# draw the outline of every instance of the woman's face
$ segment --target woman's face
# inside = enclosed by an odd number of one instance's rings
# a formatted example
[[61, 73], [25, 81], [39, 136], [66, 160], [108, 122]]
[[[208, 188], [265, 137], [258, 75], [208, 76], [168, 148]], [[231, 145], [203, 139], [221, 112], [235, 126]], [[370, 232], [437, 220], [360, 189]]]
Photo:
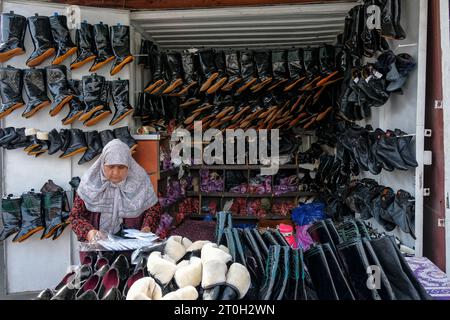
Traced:
[[117, 184], [123, 181], [127, 177], [128, 173], [128, 167], [124, 165], [104, 165], [104, 173], [107, 179], [111, 182], [115, 184]]

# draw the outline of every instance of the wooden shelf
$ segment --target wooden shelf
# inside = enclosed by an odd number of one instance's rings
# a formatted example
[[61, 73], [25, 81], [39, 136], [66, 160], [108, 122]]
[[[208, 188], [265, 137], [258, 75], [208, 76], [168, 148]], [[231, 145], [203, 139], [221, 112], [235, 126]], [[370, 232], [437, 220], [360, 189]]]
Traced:
[[280, 195], [276, 195], [271, 193], [269, 194], [260, 194], [244, 193], [222, 192], [199, 192], [187, 191], [186, 193], [188, 197], [200, 196], [205, 197], [228, 198], [289, 198], [305, 196], [312, 196], [317, 195], [317, 193], [311, 192], [290, 192]]

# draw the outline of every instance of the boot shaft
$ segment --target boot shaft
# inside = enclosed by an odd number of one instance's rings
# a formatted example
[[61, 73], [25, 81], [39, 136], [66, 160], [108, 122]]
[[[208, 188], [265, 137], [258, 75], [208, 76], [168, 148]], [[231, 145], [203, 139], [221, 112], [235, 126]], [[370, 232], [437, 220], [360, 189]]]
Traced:
[[23, 103], [22, 95], [23, 81], [23, 74], [22, 70], [13, 67], [7, 66], [9, 67], [0, 68], [0, 91], [2, 100], [2, 104], [13, 103]]
[[200, 63], [203, 73], [204, 76], [208, 78], [211, 74], [217, 71], [217, 69], [215, 63], [214, 55], [214, 51], [210, 49], [201, 50], [199, 53], [199, 57]]
[[103, 59], [113, 56], [113, 53], [111, 44], [111, 40], [109, 32], [109, 26], [101, 22], [98, 24], [93, 24], [93, 34], [97, 57], [101, 57]]
[[167, 68], [166, 69], [168, 74], [168, 78], [174, 80], [181, 77], [182, 70], [181, 69], [181, 60], [179, 54], [175, 52], [165, 54], [166, 58], [165, 60]]
[[40, 220], [42, 211], [41, 204], [41, 193], [35, 193], [33, 189], [31, 191], [22, 195], [22, 199], [21, 208], [23, 225], [29, 223], [33, 223], [37, 220]]
[[42, 204], [44, 215], [46, 221], [50, 221], [56, 218], [60, 218], [63, 204], [63, 193], [59, 191], [57, 192], [46, 192], [42, 194]]
[[24, 81], [24, 85], [25, 91], [29, 99], [34, 100], [38, 99], [39, 100], [49, 100], [46, 93], [46, 84], [45, 73], [44, 69], [23, 69], [24, 77], [23, 75]]
[[227, 52], [225, 55], [226, 72], [228, 76], [232, 79], [238, 77], [240, 77], [240, 63], [239, 56], [237, 52]]
[[194, 58], [192, 54], [188, 52], [183, 52], [181, 56], [182, 65], [184, 72], [185, 79], [186, 83], [190, 84], [191, 83], [198, 80], [198, 76], [197, 71], [194, 64]]
[[111, 90], [112, 98], [114, 102], [114, 104], [117, 108], [121, 108], [129, 106], [129, 81], [127, 80], [114, 80], [112, 81], [111, 82]]
[[31, 36], [35, 48], [46, 49], [54, 47], [53, 37], [52, 36], [50, 22], [49, 18], [46, 16], [40, 16], [36, 14], [35, 16], [29, 17], [27, 19], [28, 26]]
[[110, 31], [112, 43], [112, 47], [115, 57], [125, 57], [130, 55], [130, 31], [129, 26], [120, 25], [110, 26]]
[[240, 56], [241, 60], [241, 74], [244, 79], [248, 79], [254, 76], [256, 71], [255, 68], [253, 52], [250, 50], [245, 50], [247, 51], [242, 51]]
[[63, 15], [54, 15], [49, 17], [50, 26], [53, 39], [57, 47], [76, 47], [72, 40], [70, 34], [67, 24], [67, 17]]
[[272, 75], [271, 52], [266, 50], [262, 50], [260, 51], [256, 51], [254, 55], [254, 57], [256, 65], [258, 75], [261, 81], [262, 80], [270, 76], [271, 77]]
[[283, 79], [287, 78], [287, 50], [273, 50], [272, 53], [272, 68], [275, 79]]
[[305, 67], [306, 61], [303, 61], [303, 50], [301, 49], [296, 48], [294, 49], [289, 49], [287, 53], [287, 64], [290, 77], [291, 80], [296, 80], [303, 76], [305, 72]]
[[21, 48], [25, 50], [24, 45], [24, 40], [27, 23], [27, 19], [23, 16], [11, 12], [9, 13], [1, 13], [1, 32], [2, 30], [1, 37], [2, 35], [1, 41], [2, 45], [5, 44], [14, 45]]
[[81, 53], [85, 51], [92, 52], [94, 52], [93, 43], [93, 29], [92, 25], [87, 23], [88, 22], [82, 22], [80, 25], [80, 29], [77, 29], [76, 34], [76, 40], [78, 49]]
[[9, 219], [13, 219], [16, 221], [20, 222], [21, 218], [21, 205], [22, 199], [19, 197], [14, 198], [12, 195], [8, 195], [8, 197], [2, 199], [1, 208], [1, 209], [4, 221], [6, 215]]
[[47, 83], [49, 90], [54, 97], [61, 94], [69, 95], [69, 90], [67, 76], [67, 69], [65, 65], [53, 65], [55, 66], [50, 66], [46, 68], [46, 75]]
[[105, 100], [105, 95], [107, 100], [107, 93], [105, 94], [105, 90], [107, 86], [107, 83], [104, 77], [96, 74], [94, 74], [87, 76], [83, 76], [82, 80], [83, 94], [84, 101], [87, 105], [96, 104], [102, 104]]

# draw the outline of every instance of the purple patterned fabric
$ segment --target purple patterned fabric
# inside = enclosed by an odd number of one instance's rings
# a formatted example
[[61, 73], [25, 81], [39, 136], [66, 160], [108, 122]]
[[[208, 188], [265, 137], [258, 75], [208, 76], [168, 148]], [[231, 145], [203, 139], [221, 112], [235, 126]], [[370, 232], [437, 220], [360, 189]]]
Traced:
[[306, 225], [302, 226], [296, 226], [296, 235], [297, 243], [298, 247], [303, 249], [305, 251], [309, 249], [314, 243], [313, 239], [311, 237], [307, 231], [308, 229], [311, 225]]
[[430, 296], [431, 296], [436, 300], [450, 300], [450, 278], [442, 271], [428, 259], [424, 257], [406, 257], [406, 260], [414, 273], [416, 277], [421, 283]]

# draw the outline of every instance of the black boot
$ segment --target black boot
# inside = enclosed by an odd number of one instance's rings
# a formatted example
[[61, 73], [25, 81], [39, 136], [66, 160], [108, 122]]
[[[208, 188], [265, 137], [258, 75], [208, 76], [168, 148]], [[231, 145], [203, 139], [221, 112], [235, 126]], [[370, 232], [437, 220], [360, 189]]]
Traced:
[[149, 83], [145, 86], [144, 92], [149, 92], [147, 93], [153, 94], [160, 90], [166, 84], [166, 80], [163, 77], [163, 55], [156, 51], [151, 54], [151, 55], [153, 63], [151, 74], [152, 78]]
[[110, 72], [111, 75], [114, 75], [121, 71], [124, 66], [129, 63], [133, 61], [134, 59], [130, 52], [130, 31], [129, 26], [126, 26], [118, 24], [118, 25], [110, 27], [111, 33], [112, 47], [115, 57], [113, 65]]
[[79, 165], [81, 165], [92, 160], [102, 152], [102, 148], [103, 148], [100, 137], [99, 133], [95, 130], [93, 131], [85, 132], [85, 137], [88, 148], [82, 157], [78, 162]]
[[112, 126], [116, 124], [125, 118], [125, 117], [133, 112], [133, 109], [129, 103], [129, 80], [117, 80], [111, 81], [111, 94], [113, 101], [115, 109], [114, 115], [109, 124]]
[[1, 23], [2, 37], [0, 47], [0, 64], [7, 61], [14, 56], [23, 54], [25, 53], [24, 40], [27, 22], [25, 17], [14, 13], [12, 10], [10, 13], [1, 13]]
[[85, 107], [84, 113], [79, 117], [79, 121], [85, 121], [89, 119], [96, 111], [101, 111], [104, 107], [106, 102], [104, 100], [105, 91], [107, 92], [108, 85], [104, 77], [96, 74], [94, 74], [87, 76], [83, 76], [82, 81], [83, 94]]
[[54, 65], [60, 64], [71, 55], [76, 53], [77, 49], [76, 45], [73, 42], [70, 35], [70, 32], [67, 25], [67, 17], [63, 15], [56, 14], [49, 17], [50, 24], [52, 36], [57, 50], [56, 55], [52, 63]]
[[166, 87], [163, 91], [162, 94], [168, 94], [177, 89], [183, 83], [181, 66], [181, 58], [178, 53], [174, 52], [166, 53], [166, 63], [168, 76], [170, 80]]
[[41, 109], [47, 106], [51, 103], [46, 93], [45, 73], [43, 69], [24, 69], [24, 84], [25, 92], [28, 98], [28, 101], [26, 105], [26, 108], [22, 115], [23, 117], [28, 118], [32, 116]]
[[115, 139], [115, 138], [114, 134], [112, 130], [107, 129], [99, 132], [100, 138], [103, 148], [111, 141]]
[[284, 91], [288, 91], [292, 89], [299, 84], [304, 80], [305, 72], [305, 64], [303, 50], [295, 48], [297, 49], [289, 49], [287, 55], [287, 65], [289, 73], [289, 83], [285, 87]]
[[34, 50], [26, 62], [27, 67], [34, 67], [39, 65], [43, 62], [48, 58], [55, 54], [55, 46], [51, 32], [50, 22], [48, 16], [40, 16], [36, 13], [35, 16], [29, 17], [27, 19], [28, 26], [34, 46]]
[[67, 148], [59, 157], [63, 159], [71, 157], [79, 153], [85, 152], [87, 149], [87, 147], [84, 135], [82, 130], [78, 129], [69, 129], [70, 136]]
[[178, 95], [184, 95], [188, 93], [192, 88], [198, 84], [198, 76], [197, 69], [194, 63], [194, 55], [189, 52], [182, 52], [181, 57], [182, 65], [184, 73], [184, 84], [180, 91], [179, 91]]
[[408, 170], [409, 166], [405, 162], [402, 157], [398, 148], [397, 139], [392, 131], [388, 130], [385, 134], [382, 130], [377, 129], [376, 132], [378, 132], [378, 139], [376, 145], [376, 156], [377, 160], [383, 164], [383, 168], [389, 171], [391, 169]]
[[138, 146], [137, 142], [131, 135], [128, 127], [124, 127], [115, 128], [114, 131], [114, 137], [120, 140], [129, 146], [131, 151], [134, 151], [137, 147]]
[[3, 130], [3, 135], [0, 139], [0, 145], [1, 147], [5, 147], [10, 143], [18, 137], [16, 136], [18, 136], [14, 127], [8, 127], [4, 129]]
[[112, 50], [111, 44], [111, 40], [109, 32], [109, 28], [107, 24], [100, 23], [98, 24], [93, 24], [93, 34], [95, 46], [95, 52], [96, 56], [95, 60], [93, 64], [88, 71], [93, 72], [96, 71], [108, 63], [114, 60], [114, 54]]
[[256, 51], [254, 56], [257, 70], [258, 74], [258, 81], [250, 88], [254, 92], [258, 92], [271, 83], [273, 78], [272, 67], [271, 52], [267, 50], [259, 50], [261, 51]]
[[407, 134], [401, 130], [396, 128], [394, 132], [397, 139], [397, 141], [398, 149], [403, 160], [407, 165], [413, 168], [417, 167], [418, 165], [413, 152], [411, 149], [412, 140], [413, 136], [407, 136]]
[[0, 68], [0, 92], [1, 96], [0, 115], [0, 119], [7, 116], [16, 109], [21, 107], [25, 104], [22, 97], [23, 79], [23, 74], [22, 70], [8, 66], [9, 67]]
[[41, 193], [35, 193], [33, 189], [31, 191], [22, 195], [21, 210], [22, 218], [21, 229], [14, 238], [12, 242], [22, 242], [35, 233], [44, 229], [44, 224], [42, 219], [41, 208]]
[[313, 283], [316, 290], [317, 296], [320, 300], [339, 300], [339, 298], [327, 261], [324, 251], [321, 245], [317, 245], [306, 251], [304, 255], [306, 264]]
[[223, 51], [216, 51], [214, 55], [215, 64], [217, 71], [218, 75], [216, 79], [208, 89], [206, 94], [213, 94], [223, 86], [227, 80], [226, 69], [225, 55]]
[[214, 55], [214, 51], [210, 49], [206, 49], [199, 52], [200, 63], [201, 67], [204, 77], [204, 81], [200, 88], [200, 92], [206, 92], [209, 88], [217, 78], [219, 74], [216, 67], [215, 62]]
[[2, 199], [1, 208], [3, 229], [0, 235], [0, 241], [4, 241], [6, 239], [10, 236], [19, 231], [21, 226], [21, 197], [15, 198], [11, 194], [6, 197]]
[[341, 244], [338, 246], [338, 250], [346, 269], [353, 287], [356, 299], [361, 300], [380, 300], [380, 297], [376, 289], [369, 289], [367, 285], [368, 276], [367, 272], [369, 264], [364, 248], [360, 239], [354, 239]]
[[255, 75], [256, 71], [254, 60], [253, 52], [249, 50], [248, 50], [240, 52], [241, 73], [243, 80], [236, 92], [239, 94], [244, 91], [251, 86], [257, 81], [257, 79]]
[[67, 78], [67, 71], [66, 66], [62, 65], [54, 65], [46, 68], [46, 75], [47, 83], [49, 90], [53, 96], [53, 100], [49, 114], [53, 116], [57, 115], [61, 110], [73, 97], [69, 89], [69, 84]]
[[96, 57], [94, 53], [93, 30], [93, 26], [84, 21], [80, 25], [80, 29], [76, 30], [77, 55], [76, 59], [70, 64], [70, 68], [73, 70], [81, 67], [88, 62], [94, 60]]
[[45, 229], [40, 239], [45, 239], [49, 238], [53, 236], [55, 231], [61, 226], [62, 222], [62, 214], [63, 198], [65, 195], [60, 190], [56, 192], [48, 192], [42, 193], [43, 203], [43, 208], [45, 223]]
[[398, 300], [431, 300], [431, 298], [416, 277], [398, 248], [393, 237], [388, 236], [384, 236], [377, 239], [372, 239], [371, 242], [372, 247], [375, 252], [380, 264], [388, 279], [394, 292], [395, 296]]
[[411, 194], [404, 190], [400, 190], [395, 194], [395, 199], [391, 205], [386, 210], [389, 217], [388, 221], [393, 223], [396, 225], [404, 232], [411, 235], [416, 240], [414, 229], [414, 214], [415, 210], [414, 197], [411, 196]]
[[92, 126], [98, 123], [107, 117], [112, 114], [111, 107], [110, 109], [109, 105], [105, 104], [102, 109], [95, 112], [85, 121], [84, 120], [83, 125], [88, 126], [86, 127]]
[[85, 107], [83, 98], [82, 93], [83, 92], [82, 85], [82, 81], [78, 80], [73, 80], [73, 79], [69, 81], [69, 85], [70, 91], [73, 96], [69, 103], [69, 107], [70, 109], [68, 114], [61, 121], [63, 125], [67, 125], [71, 124], [81, 116], [84, 112]]
[[52, 129], [49, 133], [49, 142], [50, 146], [48, 152], [49, 155], [52, 155], [61, 150], [62, 146], [62, 140], [60, 135], [56, 129]]
[[281, 272], [279, 267], [281, 256], [281, 248], [278, 244], [270, 247], [267, 263], [266, 264], [265, 275], [260, 291], [259, 300], [269, 300], [273, 299], [274, 294], [273, 290], [275, 286], [275, 283], [278, 278], [280, 272]]
[[274, 78], [273, 83], [268, 89], [270, 91], [283, 84], [287, 82], [288, 80], [287, 56], [287, 50], [272, 50], [272, 70]]

